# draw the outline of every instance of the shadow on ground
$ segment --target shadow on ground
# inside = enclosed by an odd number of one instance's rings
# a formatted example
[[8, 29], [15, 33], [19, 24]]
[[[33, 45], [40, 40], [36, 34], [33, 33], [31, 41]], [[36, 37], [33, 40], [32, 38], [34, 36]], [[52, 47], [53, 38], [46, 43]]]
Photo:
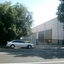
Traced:
[[64, 58], [64, 49], [60, 48], [62, 47], [56, 48], [47, 48], [45, 47], [41, 49], [34, 48], [34, 49], [19, 48], [17, 49], [9, 49], [11, 48], [7, 49], [1, 49], [0, 52], [7, 52], [7, 55], [14, 55], [14, 57], [36, 57], [34, 56], [39, 57], [46, 59], [50, 59], [59, 58], [59, 59]]

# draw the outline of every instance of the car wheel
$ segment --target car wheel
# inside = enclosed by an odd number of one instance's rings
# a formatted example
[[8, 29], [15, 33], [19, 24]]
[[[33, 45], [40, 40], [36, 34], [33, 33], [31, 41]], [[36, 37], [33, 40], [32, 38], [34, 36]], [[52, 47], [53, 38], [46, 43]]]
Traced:
[[9, 46], [13, 49], [15, 48], [15, 45], [13, 45]]
[[26, 46], [30, 49], [33, 47], [30, 45]]

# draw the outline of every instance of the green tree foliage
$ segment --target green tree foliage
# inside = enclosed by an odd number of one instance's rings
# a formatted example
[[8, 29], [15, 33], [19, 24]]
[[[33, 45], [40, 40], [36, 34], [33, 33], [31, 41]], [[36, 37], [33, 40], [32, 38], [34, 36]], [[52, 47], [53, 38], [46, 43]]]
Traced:
[[58, 19], [59, 21], [64, 23], [64, 0], [60, 0], [61, 3], [59, 4], [57, 14], [58, 15]]
[[6, 44], [6, 42], [13, 39], [17, 39], [21, 37], [22, 36], [26, 36], [31, 34], [31, 27], [33, 22], [32, 13], [33, 12], [29, 12], [26, 7], [19, 3], [14, 4], [16, 5], [11, 5], [11, 2], [7, 2], [3, 3], [0, 3], [0, 44]]

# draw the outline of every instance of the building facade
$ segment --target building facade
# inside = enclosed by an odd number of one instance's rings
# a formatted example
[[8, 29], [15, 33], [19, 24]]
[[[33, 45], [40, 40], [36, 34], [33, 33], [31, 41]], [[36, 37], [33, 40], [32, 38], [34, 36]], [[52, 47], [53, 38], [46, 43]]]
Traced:
[[59, 23], [61, 22], [56, 19], [58, 18], [54, 18], [54, 19], [48, 21], [33, 28], [32, 29], [33, 34], [32, 34], [30, 38], [31, 38], [32, 42], [34, 42], [36, 44], [57, 44], [62, 45], [62, 43], [64, 38], [63, 35], [64, 37], [63, 32], [64, 34], [63, 29], [63, 23]]

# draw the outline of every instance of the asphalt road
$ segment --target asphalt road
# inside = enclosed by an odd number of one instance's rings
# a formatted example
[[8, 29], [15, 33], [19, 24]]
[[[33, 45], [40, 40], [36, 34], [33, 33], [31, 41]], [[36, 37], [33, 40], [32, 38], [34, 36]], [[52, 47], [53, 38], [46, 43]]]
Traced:
[[32, 64], [30, 63], [35, 64], [33, 63], [37, 64], [39, 63], [42, 64], [64, 64], [64, 49], [58, 48], [36, 48], [32, 49], [20, 48], [13, 49], [7, 48], [0, 48], [0, 63], [19, 63], [17, 64], [23, 63], [21, 64], [25, 63], [23, 64], [27, 63], [25, 64]]

